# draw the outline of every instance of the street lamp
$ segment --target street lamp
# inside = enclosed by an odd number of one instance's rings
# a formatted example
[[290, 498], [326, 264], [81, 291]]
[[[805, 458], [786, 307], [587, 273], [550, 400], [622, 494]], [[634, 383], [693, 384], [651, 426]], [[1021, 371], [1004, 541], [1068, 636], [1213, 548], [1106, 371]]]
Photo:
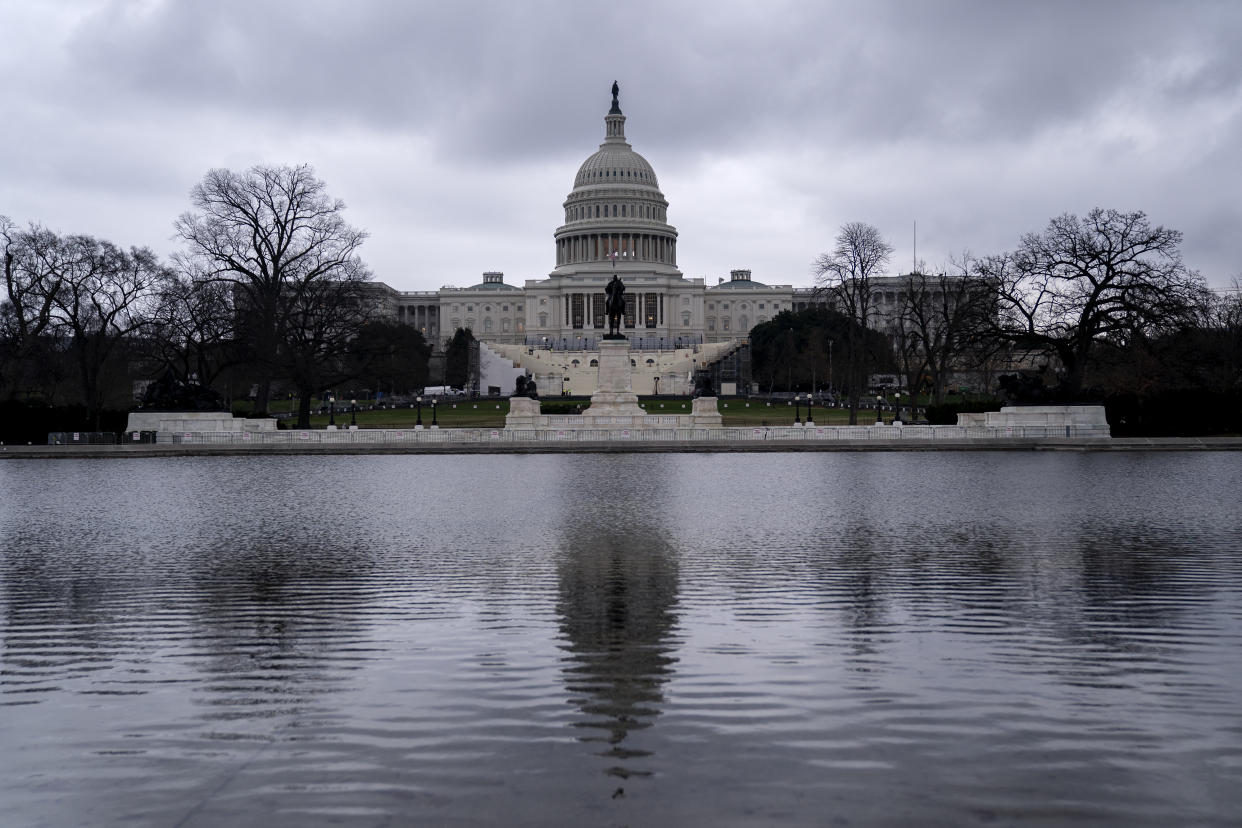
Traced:
[[811, 411], [813, 399], [814, 391], [807, 394], [807, 398], [806, 402], [807, 406], [807, 412], [805, 420], [805, 425], [811, 425], [813, 421]]
[[334, 413], [335, 399], [335, 395], [330, 395], [329, 398], [330, 413], [328, 426], [335, 427]]
[[351, 399], [351, 428], [356, 428], [356, 399]]
[[432, 412], [433, 412], [432, 428], [438, 428], [437, 417], [437, 398], [433, 398], [431, 401]]
[[417, 409], [416, 424], [416, 428], [421, 428], [423, 424], [421, 418], [421, 404], [422, 400], [420, 395], [416, 397]]
[[796, 393], [795, 398], [795, 425], [801, 425], [800, 413], [800, 409], [801, 395]]
[[884, 424], [883, 414], [882, 411], [883, 397], [877, 394], [876, 399], [876, 404], [877, 424], [882, 425]]

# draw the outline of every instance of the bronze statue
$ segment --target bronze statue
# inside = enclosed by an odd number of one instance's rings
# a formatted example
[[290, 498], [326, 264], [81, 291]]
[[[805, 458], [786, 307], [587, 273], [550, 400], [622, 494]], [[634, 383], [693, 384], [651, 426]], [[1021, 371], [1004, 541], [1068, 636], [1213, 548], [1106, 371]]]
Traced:
[[605, 304], [605, 310], [608, 322], [609, 332], [605, 335], [604, 339], [625, 339], [624, 335], [620, 333], [625, 309], [625, 302], [623, 296], [625, 289], [624, 285], [620, 278], [614, 274], [611, 281], [606, 285], [605, 291], [607, 298]]
[[612, 95], [611, 109], [610, 109], [609, 114], [617, 114], [621, 113], [619, 105], [619, 85], [615, 80], [611, 88]]

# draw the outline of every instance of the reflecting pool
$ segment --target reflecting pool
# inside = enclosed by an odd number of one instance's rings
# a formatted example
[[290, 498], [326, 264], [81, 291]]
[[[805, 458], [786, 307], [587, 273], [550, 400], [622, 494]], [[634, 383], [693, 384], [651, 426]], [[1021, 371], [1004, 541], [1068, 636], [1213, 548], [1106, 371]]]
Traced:
[[0, 462], [0, 807], [5, 825], [295, 826], [312, 825], [1227, 825], [1242, 809], [1242, 462], [1230, 453], [925, 453], [243, 457]]

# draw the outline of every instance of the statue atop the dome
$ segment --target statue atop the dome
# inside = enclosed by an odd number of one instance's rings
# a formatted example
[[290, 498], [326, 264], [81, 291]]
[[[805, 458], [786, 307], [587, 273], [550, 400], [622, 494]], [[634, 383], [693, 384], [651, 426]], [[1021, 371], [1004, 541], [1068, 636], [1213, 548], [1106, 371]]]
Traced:
[[609, 114], [622, 114], [619, 105], [619, 86], [615, 79], [611, 89], [612, 95], [612, 99], [611, 108]]
[[625, 302], [623, 296], [625, 289], [624, 285], [620, 278], [614, 274], [611, 281], [606, 285], [605, 291], [606, 295], [605, 310], [608, 322], [609, 332], [602, 338], [607, 339], [626, 339], [620, 332], [625, 309]]

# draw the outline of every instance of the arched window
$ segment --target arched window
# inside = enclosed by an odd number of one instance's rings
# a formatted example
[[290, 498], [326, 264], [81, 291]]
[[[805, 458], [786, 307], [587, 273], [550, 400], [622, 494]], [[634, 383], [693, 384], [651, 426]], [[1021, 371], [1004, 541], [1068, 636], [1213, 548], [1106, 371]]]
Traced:
[[598, 367], [598, 360], [596, 359], [591, 359], [589, 363], [589, 367]]
[[622, 204], [624, 205], [621, 205], [621, 215], [622, 217], [626, 217], [626, 205]]
[[[539, 328], [546, 328], [548, 323], [548, 313], [540, 313], [538, 317]], [[454, 325], [456, 325], [456, 321], [454, 321]]]
[[654, 366], [655, 362], [653, 358], [649, 358], [644, 362], [648, 366]]
[[571, 366], [576, 368], [580, 366], [580, 362], [579, 360], [575, 358], [575, 359], [571, 360]]

